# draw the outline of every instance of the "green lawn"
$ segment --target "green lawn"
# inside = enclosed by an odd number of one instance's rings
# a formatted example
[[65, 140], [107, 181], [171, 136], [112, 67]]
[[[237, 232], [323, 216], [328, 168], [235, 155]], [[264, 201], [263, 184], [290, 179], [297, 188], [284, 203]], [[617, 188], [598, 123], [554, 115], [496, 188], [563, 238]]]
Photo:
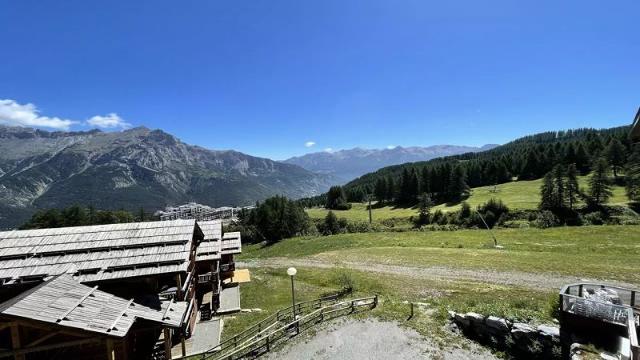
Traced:
[[[378, 208], [374, 206], [372, 212], [372, 217], [374, 222], [379, 222], [391, 219], [404, 219], [417, 214], [417, 210], [412, 208], [400, 208], [389, 206], [380, 207]], [[369, 216], [366, 204], [360, 203], [352, 203], [352, 208], [349, 210], [335, 210], [333, 211], [338, 217], [353, 221], [369, 222]], [[328, 212], [328, 210], [321, 208], [310, 208], [306, 210], [310, 217], [316, 219], [324, 219]]]
[[[540, 202], [540, 188], [542, 184], [542, 179], [528, 181], [518, 181], [492, 186], [479, 187], [471, 189], [471, 195], [466, 201], [473, 207], [483, 204], [492, 198], [500, 199], [512, 209], [536, 209]], [[624, 205], [629, 203], [623, 186], [613, 186], [613, 195], [609, 202], [612, 205]], [[445, 211], [454, 211], [460, 209], [460, 204], [443, 204], [433, 208]], [[588, 176], [581, 176], [579, 179], [579, 185], [584, 192], [588, 189]]]
[[[512, 209], [520, 209], [524, 210], [537, 209], [540, 201], [540, 190], [542, 179], [528, 181], [518, 181], [492, 186], [479, 187], [471, 189], [471, 195], [466, 201], [474, 208], [485, 203], [492, 198], [500, 199]], [[373, 221], [378, 223], [391, 219], [407, 219], [411, 216], [417, 216], [417, 208], [399, 208], [391, 206], [386, 206], [378, 208], [374, 206], [373, 213]], [[368, 214], [367, 205], [362, 203], [352, 203], [351, 210], [333, 211], [337, 216], [352, 221], [368, 221]], [[628, 201], [623, 186], [613, 186], [613, 195], [608, 204], [613, 205], [626, 205]], [[324, 218], [329, 210], [322, 208], [311, 208], [306, 210], [311, 218], [318, 219]], [[460, 209], [460, 203], [455, 204], [443, 204], [436, 206], [433, 210], [454, 211]], [[580, 187], [585, 191], [588, 187], [588, 176], [581, 176], [579, 180]]]

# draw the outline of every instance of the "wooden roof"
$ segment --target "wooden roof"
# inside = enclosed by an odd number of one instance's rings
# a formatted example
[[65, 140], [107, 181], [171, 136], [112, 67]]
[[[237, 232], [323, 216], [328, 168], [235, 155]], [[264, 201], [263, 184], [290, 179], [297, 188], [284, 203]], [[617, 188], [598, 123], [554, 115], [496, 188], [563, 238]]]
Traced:
[[0, 314], [7, 316], [37, 321], [51, 325], [72, 328], [115, 337], [124, 337], [137, 319], [144, 319], [168, 326], [179, 327], [182, 323], [187, 307], [186, 303], [164, 302], [160, 309], [153, 309], [99, 290], [95, 287], [90, 287], [79, 283], [68, 274], [64, 274], [52, 278], [0, 305]]
[[214, 220], [210, 221], [199, 221], [198, 224], [204, 235], [204, 240], [199, 245], [197, 249], [197, 261], [212, 260], [216, 260], [220, 259], [221, 254], [222, 222], [219, 220]]
[[230, 232], [224, 234], [222, 239], [221, 250], [221, 254], [238, 254], [242, 252], [241, 243], [241, 232]]
[[630, 135], [631, 140], [635, 143], [636, 142], [640, 142], [640, 108], [639, 108], [634, 119], [631, 130]]
[[203, 237], [202, 233], [194, 220], [164, 221], [30, 230], [19, 230], [0, 232], [0, 280], [5, 284], [24, 279], [42, 278], [72, 271], [81, 282], [87, 282], [148, 275], [186, 271], [189, 264], [189, 256], [194, 236]]

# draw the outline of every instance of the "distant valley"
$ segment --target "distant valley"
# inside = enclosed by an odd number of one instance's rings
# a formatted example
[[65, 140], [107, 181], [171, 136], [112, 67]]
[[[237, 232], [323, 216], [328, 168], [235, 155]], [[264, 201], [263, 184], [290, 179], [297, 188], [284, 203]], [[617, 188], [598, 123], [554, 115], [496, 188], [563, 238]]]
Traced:
[[327, 190], [335, 180], [328, 175], [318, 174], [294, 165], [252, 156], [234, 151], [215, 151], [184, 143], [170, 134], [141, 127], [119, 132], [103, 132], [95, 130], [86, 132], [50, 132], [28, 128], [0, 126], [0, 228], [12, 227], [20, 224], [38, 208], [59, 208], [75, 204], [105, 209], [120, 209], [153, 211], [170, 204], [178, 204], [193, 200], [213, 206], [228, 205], [247, 205], [277, 194], [295, 198], [317, 195]]
[[425, 161], [440, 157], [489, 150], [499, 146], [490, 144], [479, 147], [448, 145], [438, 145], [426, 147], [396, 147], [389, 149], [370, 149], [356, 148], [331, 152], [316, 152], [297, 157], [293, 157], [284, 161], [285, 163], [297, 165], [309, 171], [333, 176], [341, 183], [346, 183], [365, 174], [375, 171], [383, 167], [411, 162]]

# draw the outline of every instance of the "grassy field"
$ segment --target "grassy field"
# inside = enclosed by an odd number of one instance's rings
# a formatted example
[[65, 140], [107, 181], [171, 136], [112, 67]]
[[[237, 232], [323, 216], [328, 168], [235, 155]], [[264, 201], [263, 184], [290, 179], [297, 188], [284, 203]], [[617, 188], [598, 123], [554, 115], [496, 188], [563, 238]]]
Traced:
[[[446, 320], [448, 308], [460, 311], [472, 311], [519, 319], [525, 321], [533, 319], [543, 322], [551, 321], [551, 308], [556, 295], [549, 291], [534, 291], [525, 288], [501, 286], [468, 281], [437, 282], [421, 280], [400, 276], [379, 274], [375, 276], [365, 272], [340, 268], [332, 269], [320, 269], [299, 267], [296, 279], [296, 299], [302, 301], [309, 300], [338, 291], [342, 287], [337, 279], [340, 274], [347, 274], [356, 284], [355, 291], [349, 297], [369, 296], [376, 293], [379, 297], [380, 305], [371, 312], [359, 314], [360, 317], [374, 316], [384, 320], [395, 321], [415, 329], [425, 335], [429, 336], [443, 347], [455, 340], [444, 329], [442, 325]], [[225, 318], [223, 338], [228, 338], [279, 309], [290, 306], [290, 283], [285, 268], [261, 268], [252, 270], [252, 281], [241, 286], [241, 300], [243, 308], [261, 308], [260, 312], [244, 313]], [[407, 302], [419, 302], [427, 307], [426, 311], [417, 311], [414, 317], [408, 322], [409, 308]]]
[[242, 258], [288, 257], [297, 258], [312, 256], [338, 262], [359, 259], [380, 263], [425, 266], [441, 265], [469, 269], [511, 270], [536, 272], [541, 271], [561, 274], [619, 280], [640, 283], [640, 232], [640, 226], [584, 226], [580, 227], [563, 227], [547, 229], [498, 229], [493, 232], [503, 249], [499, 250], [492, 247], [493, 240], [486, 230], [466, 230], [452, 231], [345, 234], [323, 237], [305, 237], [290, 239], [265, 248], [255, 245], [245, 247]]
[[[393, 320], [429, 336], [444, 347], [456, 341], [444, 328], [448, 309], [460, 312], [469, 311], [506, 317], [523, 321], [548, 322], [552, 320], [552, 312], [558, 289], [545, 286], [537, 288], [524, 283], [505, 284], [491, 279], [479, 280], [452, 277], [445, 280], [414, 276], [410, 273], [365, 271], [349, 264], [362, 263], [411, 269], [437, 267], [453, 273], [462, 269], [474, 273], [483, 271], [498, 274], [534, 274], [544, 279], [564, 275], [581, 278], [612, 280], [640, 284], [640, 226], [586, 226], [545, 229], [499, 229], [494, 232], [503, 249], [492, 248], [493, 241], [487, 231], [477, 230], [344, 234], [325, 237], [303, 237], [284, 240], [272, 246], [246, 245], [238, 261], [249, 261], [259, 264], [296, 262], [309, 265], [298, 266], [296, 280], [297, 298], [303, 301], [338, 291], [341, 285], [340, 276], [345, 274], [357, 285], [353, 296], [380, 295], [381, 303], [378, 309], [360, 316], [375, 316], [384, 320]], [[259, 308], [264, 311], [238, 315], [226, 319], [224, 336], [228, 337], [280, 308], [288, 307], [290, 300], [290, 285], [285, 266], [264, 265], [252, 268], [252, 282], [241, 286], [242, 308]], [[421, 308], [414, 318], [408, 321], [409, 308], [407, 302], [421, 303]], [[328, 266], [314, 266], [309, 262], [319, 262]]]
[[[380, 222], [391, 219], [405, 219], [417, 214], [417, 210], [412, 208], [400, 208], [391, 206], [377, 207], [374, 206], [372, 213], [374, 222]], [[334, 210], [336, 216], [352, 221], [369, 221], [367, 205], [362, 203], [352, 203], [352, 208], [349, 210]], [[321, 208], [311, 208], [306, 210], [311, 218], [320, 219], [324, 219], [328, 212], [328, 210]]]
[[[471, 196], [466, 200], [473, 208], [485, 203], [492, 198], [500, 199], [512, 209], [536, 209], [540, 201], [540, 190], [542, 179], [530, 181], [519, 181], [493, 186], [480, 187], [471, 189]], [[411, 216], [417, 216], [417, 208], [399, 208], [391, 206], [373, 207], [373, 221], [379, 223], [391, 219], [407, 219]], [[366, 204], [353, 202], [351, 210], [333, 211], [337, 216], [345, 218], [351, 221], [368, 221], [368, 212]], [[608, 204], [613, 205], [624, 205], [628, 203], [624, 188], [620, 186], [613, 186], [613, 195]], [[328, 211], [323, 208], [311, 208], [306, 210], [311, 218], [320, 219], [324, 218]], [[434, 207], [434, 211], [439, 209], [445, 212], [459, 210], [460, 204], [442, 204]], [[582, 189], [588, 189], [588, 177], [583, 176], [578, 179]]]

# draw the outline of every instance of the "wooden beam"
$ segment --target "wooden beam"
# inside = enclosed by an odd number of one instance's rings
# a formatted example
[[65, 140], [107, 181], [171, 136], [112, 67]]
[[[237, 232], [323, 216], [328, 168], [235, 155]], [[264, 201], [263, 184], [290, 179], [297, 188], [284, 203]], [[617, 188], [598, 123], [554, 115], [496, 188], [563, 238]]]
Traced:
[[[20, 339], [19, 328], [17, 324], [12, 324], [11, 327], [11, 336], [12, 348], [14, 352], [17, 351], [21, 350], [21, 344]], [[14, 359], [17, 360], [24, 360], [25, 358], [23, 354], [16, 354], [18, 353], [14, 354]]]
[[177, 297], [179, 301], [183, 300], [182, 295], [182, 290], [181, 292], [182, 285], [180, 273], [177, 273], [175, 277], [176, 283], [176, 297]]
[[0, 331], [4, 330], [4, 329], [8, 328], [14, 324], [16, 323], [12, 322], [8, 322], [6, 323], [0, 324]]
[[112, 339], [107, 339], [106, 343], [107, 359], [108, 360], [115, 360], [115, 353], [113, 341]]
[[174, 299], [172, 298], [169, 303], [167, 307], [167, 308], [163, 314], [162, 319], [160, 320], [164, 321], [167, 317], [167, 315], [171, 310], [171, 306], [173, 305], [174, 301]]
[[116, 318], [111, 325], [107, 330], [107, 332], [109, 332], [114, 329], [115, 329], [116, 326], [118, 321], [126, 314], [126, 312], [134, 301], [135, 300], [131, 299], [126, 306], [121, 312], [117, 318], [116, 316]]
[[172, 358], [171, 347], [171, 340], [170, 329], [166, 327], [164, 329], [164, 343], [165, 359], [169, 360], [170, 359]]
[[27, 348], [33, 347], [40, 344], [45, 341], [55, 336], [60, 334], [60, 332], [59, 332], [55, 331], [57, 332], [52, 332], [43, 336], [36, 340], [30, 343], [25, 346]]
[[184, 331], [181, 331], [181, 337], [180, 335], [181, 340], [181, 344], [182, 356], [185, 357], [186, 355], [186, 351], [185, 336]]

